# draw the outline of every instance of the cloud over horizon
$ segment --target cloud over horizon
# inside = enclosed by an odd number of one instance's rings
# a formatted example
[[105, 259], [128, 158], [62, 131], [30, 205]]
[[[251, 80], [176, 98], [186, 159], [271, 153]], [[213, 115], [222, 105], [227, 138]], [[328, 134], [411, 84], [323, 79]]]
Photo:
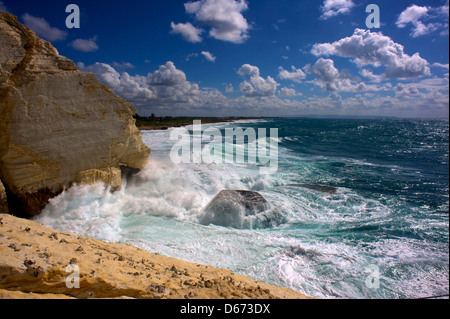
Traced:
[[269, 76], [265, 79], [260, 76], [260, 71], [258, 67], [247, 64], [243, 64], [237, 73], [242, 76], [249, 76], [251, 81], [245, 81], [241, 82], [240, 87], [241, 92], [243, 92], [246, 97], [265, 97], [274, 96], [277, 89], [279, 85], [273, 78]]
[[[83, 27], [78, 30], [64, 28], [66, 14], [62, 8], [30, 1], [24, 6], [16, 0], [0, 0], [0, 10], [9, 10], [46, 40], [52, 41], [60, 53], [75, 61], [83, 61], [87, 64], [78, 63], [81, 70], [92, 72], [115, 92], [136, 106], [140, 112], [162, 115], [249, 116], [273, 116], [315, 114], [329, 114], [405, 116], [448, 116], [449, 77], [448, 56], [448, 0], [394, 2], [385, 0], [379, 3], [382, 23], [380, 29], [368, 29], [363, 25], [367, 16], [364, 3], [352, 0], [287, 1], [213, 0], [183, 0], [174, 5], [163, 1], [148, 1], [135, 8], [130, 5], [119, 11], [120, 1], [114, 0], [107, 6], [88, 4], [82, 6]], [[123, 18], [123, 13], [129, 13], [134, 19]]]
[[[331, 59], [319, 58], [314, 65], [305, 65], [305, 76], [312, 76], [313, 80], [307, 81], [319, 87], [330, 95], [325, 97], [315, 96], [307, 97], [293, 88], [284, 87], [278, 90], [279, 83], [269, 76], [263, 78], [258, 67], [245, 63], [236, 71], [239, 76], [247, 78], [239, 86], [242, 95], [235, 98], [227, 98], [219, 90], [200, 86], [187, 80], [186, 74], [169, 61], [146, 75], [131, 75], [126, 72], [119, 73], [114, 67], [104, 63], [97, 63], [87, 66], [82, 63], [77, 63], [81, 70], [94, 73], [102, 83], [106, 84], [117, 94], [121, 96], [137, 107], [141, 115], [152, 113], [176, 115], [194, 114], [200, 110], [204, 115], [227, 116], [250, 116], [256, 112], [261, 116], [276, 116], [280, 114], [295, 116], [299, 114], [329, 114], [329, 112], [366, 114], [371, 115], [386, 113], [396, 116], [403, 114], [413, 114], [429, 107], [431, 102], [440, 113], [448, 110], [448, 92], [444, 92], [449, 80], [424, 80], [422, 84], [398, 84], [394, 86], [389, 83], [382, 85], [369, 85], [346, 73], [337, 69]], [[354, 92], [354, 96], [343, 98], [339, 92]], [[232, 85], [227, 83], [224, 92], [233, 93]], [[392, 92], [392, 95], [379, 94], [383, 92]]]
[[200, 89], [198, 84], [187, 81], [185, 73], [181, 70], [177, 69], [173, 62], [167, 61], [165, 64], [161, 65], [153, 72], [148, 73], [146, 76], [138, 75], [133, 76], [125, 72], [120, 73], [114, 68], [108, 64], [98, 62], [92, 65], [86, 66], [82, 63], [77, 63], [81, 70], [91, 72], [98, 77], [101, 82], [107, 85], [117, 94], [139, 107], [147, 107], [161, 109], [168, 107], [184, 108], [209, 105], [214, 105], [226, 99], [217, 89]]
[[284, 70], [284, 68], [280, 67], [279, 68], [279, 78], [283, 80], [290, 80], [296, 82], [300, 82], [304, 79], [306, 78], [306, 74], [300, 69], [295, 68], [297, 67], [291, 66], [291, 71]]
[[420, 57], [419, 53], [410, 56], [404, 52], [404, 47], [400, 44], [396, 43], [389, 37], [384, 35], [380, 32], [372, 32], [369, 30], [359, 29], [355, 29], [353, 35], [331, 43], [326, 43], [314, 44], [310, 52], [316, 56], [330, 56], [332, 55], [349, 58], [359, 67], [371, 65], [377, 67], [385, 66], [384, 76], [388, 78], [416, 78], [429, 75], [431, 74], [428, 61]]

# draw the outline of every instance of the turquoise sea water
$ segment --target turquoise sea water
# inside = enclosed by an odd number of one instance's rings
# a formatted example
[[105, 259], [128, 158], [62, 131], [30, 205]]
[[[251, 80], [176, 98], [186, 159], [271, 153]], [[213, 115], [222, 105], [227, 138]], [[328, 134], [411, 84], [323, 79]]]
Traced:
[[[278, 171], [263, 176], [255, 165], [217, 163], [213, 164], [175, 164], [170, 160], [169, 153], [175, 142], [169, 139], [170, 131], [146, 131], [142, 133], [144, 140], [152, 149], [151, 160], [147, 167], [131, 180], [119, 191], [112, 193], [101, 184], [73, 187], [51, 201], [36, 220], [50, 227], [114, 242], [128, 242], [150, 251], [191, 261], [226, 268], [261, 281], [291, 288], [311, 296], [326, 298], [415, 298], [448, 294], [449, 287], [449, 120], [378, 120], [312, 119], [275, 119], [218, 125], [213, 125], [223, 132], [226, 127], [278, 128]], [[259, 191], [285, 218], [283, 223], [260, 229], [238, 229], [200, 223], [203, 210], [212, 198], [223, 189], [242, 189]]]

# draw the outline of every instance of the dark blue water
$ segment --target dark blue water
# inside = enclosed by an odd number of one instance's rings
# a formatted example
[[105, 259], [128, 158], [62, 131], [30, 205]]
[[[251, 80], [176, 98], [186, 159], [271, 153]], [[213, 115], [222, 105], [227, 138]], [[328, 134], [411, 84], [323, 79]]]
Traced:
[[[286, 194], [295, 200], [299, 196], [307, 198], [307, 205], [317, 210], [322, 210], [329, 220], [305, 221], [294, 222], [289, 229], [309, 233], [311, 238], [321, 238], [325, 242], [335, 243], [341, 241], [360, 250], [380, 268], [380, 289], [360, 289], [363, 296], [385, 298], [410, 298], [428, 295], [448, 294], [449, 208], [449, 120], [413, 120], [277, 119], [268, 121], [262, 126], [279, 128], [280, 164], [278, 174], [283, 176], [283, 182], [277, 187], [272, 187], [272, 191]], [[319, 185], [344, 190], [333, 195], [326, 195], [294, 186], [298, 184]], [[335, 283], [337, 296], [341, 296], [344, 288]], [[334, 293], [333, 286], [329, 292]]]
[[[277, 120], [273, 123], [267, 124], [279, 127], [279, 136], [283, 138], [283, 146], [302, 156], [310, 157], [318, 169], [324, 170], [329, 175], [339, 177], [339, 181], [332, 186], [353, 188], [365, 193], [369, 196], [390, 195], [399, 197], [411, 204], [420, 206], [426, 205], [435, 210], [448, 204], [449, 148], [448, 140], [449, 136], [448, 121], [408, 120], [306, 120]], [[313, 182], [320, 182], [323, 177], [315, 175], [304, 177]]]
[[[150, 251], [191, 261], [226, 268], [262, 281], [291, 288], [311, 296], [326, 298], [416, 298], [447, 294], [449, 290], [449, 126], [448, 120], [371, 120], [317, 119], [276, 119], [216, 125], [223, 132], [226, 127], [278, 128], [278, 171], [263, 176], [255, 165], [229, 164], [171, 164], [169, 154], [175, 142], [170, 140], [170, 131], [148, 131], [142, 133], [144, 140], [152, 149], [152, 159], [146, 169], [139, 173], [135, 182], [130, 182], [120, 192], [110, 193], [101, 185], [74, 187], [51, 201], [37, 220], [51, 227], [110, 241], [131, 243]], [[284, 223], [261, 229], [239, 229], [214, 225], [204, 225], [199, 221], [208, 202], [222, 189], [244, 189], [258, 191], [284, 215]]]

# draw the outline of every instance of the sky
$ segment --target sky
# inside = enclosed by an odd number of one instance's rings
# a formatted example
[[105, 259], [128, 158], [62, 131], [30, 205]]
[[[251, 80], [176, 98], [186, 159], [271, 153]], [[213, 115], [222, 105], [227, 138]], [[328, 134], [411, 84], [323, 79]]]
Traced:
[[[296, 116], [320, 115], [343, 116], [380, 116], [418, 118], [449, 118], [449, 0], [367, 0], [187, 0], [149, 1], [23, 0], [0, 0], [0, 10], [12, 13], [18, 17], [19, 21], [53, 44], [60, 54], [72, 59], [82, 71], [92, 72], [116, 93], [137, 107], [138, 115], [175, 116]], [[65, 12], [68, 4], [76, 4], [80, 11], [78, 28], [69, 28], [65, 21], [74, 11]], [[376, 11], [366, 9], [373, 3], [379, 8], [379, 26]]]

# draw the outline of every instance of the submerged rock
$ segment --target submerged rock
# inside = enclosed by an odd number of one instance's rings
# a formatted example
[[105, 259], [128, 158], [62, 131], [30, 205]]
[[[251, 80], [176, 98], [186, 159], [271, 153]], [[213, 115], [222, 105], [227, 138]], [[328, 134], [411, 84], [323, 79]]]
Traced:
[[39, 213], [49, 199], [74, 183], [92, 183], [100, 181], [115, 187], [121, 184], [120, 165], [138, 169], [144, 168], [150, 154], [150, 149], [145, 145], [133, 118], [136, 108], [115, 94], [106, 86], [100, 83], [93, 74], [79, 71], [77, 67], [71, 60], [59, 55], [56, 49], [48, 42], [39, 38], [35, 33], [18, 22], [14, 15], [0, 11], [0, 177], [6, 189], [9, 206], [16, 214], [33, 215]]
[[302, 247], [298, 246], [291, 246], [286, 250], [285, 254], [289, 257], [294, 258], [297, 256], [299, 256], [310, 260], [314, 260], [318, 257], [322, 255], [321, 253], [315, 250], [311, 249], [306, 249]]
[[286, 219], [283, 214], [276, 209], [260, 194], [254, 191], [240, 190], [223, 190], [216, 195], [206, 207], [202, 215], [199, 220], [203, 225], [213, 224], [221, 226], [237, 228], [268, 228], [283, 223]]

